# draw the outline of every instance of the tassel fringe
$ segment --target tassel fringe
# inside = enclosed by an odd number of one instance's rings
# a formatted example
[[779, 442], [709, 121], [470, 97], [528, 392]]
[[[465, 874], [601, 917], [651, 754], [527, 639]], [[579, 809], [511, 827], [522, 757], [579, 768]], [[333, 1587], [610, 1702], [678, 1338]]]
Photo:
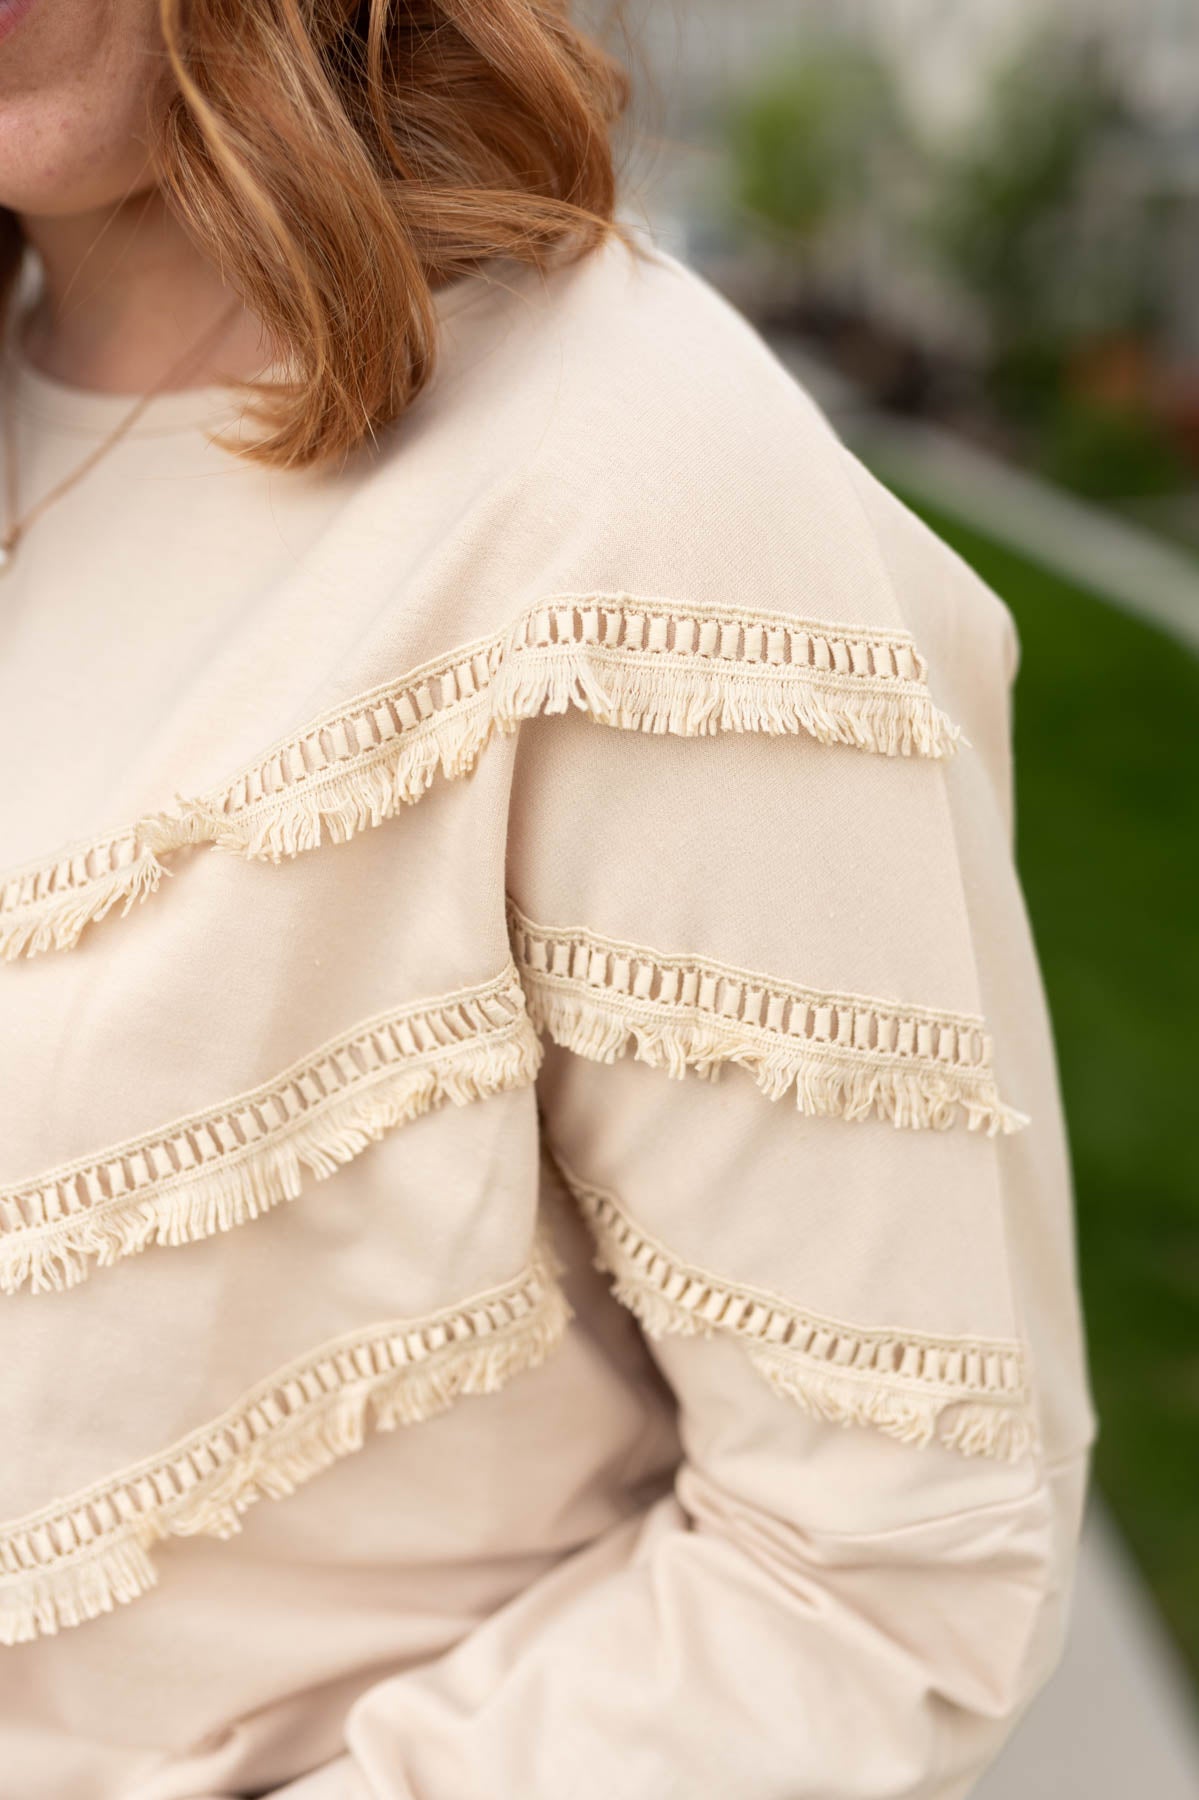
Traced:
[[714, 1082], [729, 1063], [748, 1069], [759, 1089], [774, 1102], [792, 1090], [799, 1113], [859, 1120], [874, 1115], [902, 1128], [947, 1130], [964, 1114], [968, 1129], [1010, 1133], [1029, 1123], [1029, 1117], [1000, 1100], [990, 1064], [991, 1044], [980, 1018], [899, 1007], [859, 996], [815, 994], [746, 970], [659, 954], [648, 947], [619, 943], [579, 929], [558, 931], [532, 923], [509, 901], [510, 935], [533, 1023], [558, 1045], [591, 1060], [610, 1063], [627, 1053], [679, 1080], [689, 1071]]
[[230, 810], [206, 800], [182, 804], [190, 835], [249, 857], [280, 861], [327, 842], [342, 843], [363, 829], [376, 827], [422, 797], [438, 774], [452, 780], [469, 772], [495, 733], [512, 734], [523, 720], [578, 709], [597, 722], [618, 729], [692, 737], [724, 731], [787, 734], [806, 732], [819, 740], [890, 755], [944, 756], [960, 735], [923, 695], [823, 690], [809, 680], [783, 682], [776, 673], [753, 680], [719, 671], [643, 668], [573, 646], [505, 656], [488, 690], [460, 713], [440, 715], [432, 727], [389, 745], [341, 773], [294, 786], [275, 803]]
[[1004, 1405], [966, 1404], [929, 1396], [890, 1392], [856, 1385], [851, 1378], [798, 1369], [764, 1352], [750, 1357], [776, 1391], [799, 1404], [805, 1411], [830, 1423], [869, 1426], [900, 1441], [924, 1447], [934, 1440], [965, 1455], [981, 1455], [1014, 1462], [1034, 1452], [1036, 1439], [1029, 1415]]
[[511, 734], [523, 720], [576, 707], [593, 720], [617, 729], [692, 737], [723, 731], [810, 735], [820, 741], [889, 756], [945, 757], [968, 739], [931, 701], [923, 660], [906, 632], [847, 627], [746, 609], [706, 609], [624, 595], [594, 595], [539, 601], [504, 632], [470, 645], [313, 722], [305, 732], [280, 742], [227, 786], [141, 820], [129, 832], [0, 880], [0, 956], [7, 958], [72, 948], [86, 927], [120, 905], [124, 913], [158, 889], [167, 858], [189, 845], [210, 844], [247, 857], [278, 861], [379, 825], [423, 796], [437, 775], [453, 780], [469, 773], [494, 734]]
[[777, 1293], [722, 1282], [708, 1272], [681, 1263], [637, 1226], [611, 1195], [581, 1182], [553, 1157], [591, 1229], [596, 1247], [594, 1267], [612, 1276], [611, 1293], [635, 1315], [649, 1336], [727, 1334], [745, 1345], [751, 1363], [776, 1391], [828, 1423], [869, 1426], [909, 1444], [926, 1445], [935, 1440], [964, 1454], [1016, 1460], [1036, 1450], [1037, 1434], [1029, 1405], [1023, 1349], [1015, 1340], [972, 1341], [865, 1330], [800, 1311]]
[[100, 921], [118, 906], [121, 917], [157, 891], [166, 870], [153, 852], [140, 849], [129, 863], [109, 870], [82, 885], [49, 892], [46, 897], [12, 909], [7, 916], [0, 909], [0, 961], [74, 948], [87, 925]]
[[540, 1221], [534, 1257], [520, 1279], [428, 1320], [403, 1322], [327, 1346], [310, 1358], [280, 1372], [216, 1424], [105, 1488], [9, 1527], [0, 1541], [0, 1644], [15, 1645], [93, 1619], [145, 1594], [158, 1579], [149, 1551], [168, 1537], [202, 1534], [228, 1538], [239, 1530], [244, 1513], [259, 1500], [284, 1498], [342, 1458], [362, 1449], [370, 1433], [429, 1420], [466, 1395], [494, 1394], [515, 1375], [541, 1363], [562, 1338], [574, 1311], [556, 1279], [564, 1268]]
[[533, 1083], [542, 1057], [542, 1045], [528, 1019], [514, 971], [495, 982], [428, 1005], [380, 1018], [348, 1039], [340, 1040], [268, 1086], [209, 1115], [182, 1122], [152, 1139], [110, 1149], [91, 1162], [41, 1176], [23, 1191], [0, 1194], [0, 1289], [11, 1294], [28, 1282], [34, 1293], [68, 1288], [88, 1277], [94, 1265], [106, 1266], [153, 1245], [180, 1246], [241, 1226], [300, 1194], [306, 1177], [324, 1180], [386, 1134], [442, 1104], [463, 1105]]

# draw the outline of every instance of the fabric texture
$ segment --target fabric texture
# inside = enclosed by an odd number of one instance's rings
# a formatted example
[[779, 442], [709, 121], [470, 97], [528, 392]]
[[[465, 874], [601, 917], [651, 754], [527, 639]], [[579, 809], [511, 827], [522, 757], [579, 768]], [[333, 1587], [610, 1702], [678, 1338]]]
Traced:
[[[1021, 649], [1007, 606], [860, 465], [745, 319], [671, 254], [616, 244], [543, 277], [504, 265], [444, 290], [439, 368], [412, 411], [337, 474], [265, 472], [213, 445], [212, 428], [248, 429], [220, 389], [158, 396], [122, 443], [34, 525], [0, 586], [0, 701], [10, 758], [0, 793], [0, 1405], [0, 1786], [25, 1800], [496, 1800], [957, 1800], [990, 1762], [1061, 1653], [1094, 1433], [1075, 1266], [1072, 1191], [1050, 1022], [1013, 853], [1012, 694]], [[4, 354], [26, 497], [46, 491], [120, 415], [123, 399], [65, 388], [24, 362], [10, 327]]]

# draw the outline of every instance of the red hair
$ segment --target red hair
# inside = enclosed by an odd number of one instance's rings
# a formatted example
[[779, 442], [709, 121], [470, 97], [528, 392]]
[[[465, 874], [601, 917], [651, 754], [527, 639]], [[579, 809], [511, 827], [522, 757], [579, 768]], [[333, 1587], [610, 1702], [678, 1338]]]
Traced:
[[[242, 454], [272, 465], [294, 467], [340, 461], [361, 441], [401, 416], [431, 376], [437, 350], [432, 290], [500, 257], [540, 266], [579, 259], [614, 233], [636, 248], [617, 220], [612, 130], [628, 105], [630, 83], [624, 66], [571, 22], [569, 0], [159, 0], [166, 66], [151, 103], [153, 165], [167, 204], [259, 320], [287, 382], [238, 384], [265, 430]], [[0, 284], [11, 285], [21, 250], [17, 221], [7, 213], [0, 236]]]

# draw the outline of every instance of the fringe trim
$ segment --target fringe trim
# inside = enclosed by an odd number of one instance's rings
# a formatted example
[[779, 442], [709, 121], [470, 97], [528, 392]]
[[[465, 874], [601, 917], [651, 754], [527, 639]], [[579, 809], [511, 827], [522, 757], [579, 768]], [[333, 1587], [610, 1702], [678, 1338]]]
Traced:
[[100, 1156], [39, 1176], [35, 1182], [0, 1195], [0, 1289], [10, 1294], [28, 1282], [35, 1293], [70, 1288], [87, 1277], [96, 1263], [104, 1267], [153, 1245], [180, 1246], [242, 1225], [300, 1194], [306, 1175], [323, 1180], [392, 1130], [446, 1102], [461, 1105], [533, 1083], [544, 1051], [527, 1015], [514, 968], [486, 985], [380, 1017], [320, 1050], [267, 1085], [205, 1114], [177, 1122], [158, 1134], [109, 1149]]
[[304, 735], [278, 744], [256, 768], [219, 794], [181, 805], [193, 831], [223, 847], [274, 862], [378, 824], [421, 797], [439, 772], [450, 780], [468, 772], [495, 732], [510, 733], [525, 719], [578, 708], [596, 721], [619, 729], [697, 737], [723, 730], [797, 734], [889, 755], [947, 756], [963, 735], [931, 702], [924, 664], [905, 632], [845, 636], [846, 627], [807, 624], [787, 616], [727, 609], [718, 613], [613, 595], [537, 603], [510, 631], [407, 677], [403, 687], [378, 690], [350, 712], [327, 717]]
[[41, 868], [29, 876], [28, 885], [43, 889], [37, 898], [23, 899], [6, 909], [0, 904], [0, 959], [7, 960], [73, 948], [88, 925], [100, 921], [118, 906], [122, 917], [157, 890], [166, 871], [154, 853], [137, 845], [133, 835], [127, 841], [129, 855], [94, 875], [85, 871], [88, 864], [106, 860], [105, 850], [83, 854], [84, 871], [54, 878], [61, 865], [48, 873]]
[[776, 1102], [792, 1088], [799, 1113], [857, 1120], [874, 1115], [910, 1129], [948, 1129], [964, 1114], [968, 1130], [1011, 1133], [1029, 1124], [1029, 1116], [1000, 1101], [991, 1065], [992, 1043], [981, 1018], [908, 1007], [855, 995], [816, 993], [745, 969], [660, 953], [648, 947], [609, 940], [578, 926], [559, 930], [535, 924], [508, 900], [510, 938], [534, 1024], [558, 1045], [589, 1059], [609, 1064], [627, 1053], [679, 1080], [689, 1071], [714, 1082], [728, 1063], [746, 1068], [766, 1097]]
[[170, 1536], [203, 1534], [226, 1538], [239, 1531], [243, 1514], [259, 1500], [284, 1498], [340, 1459], [361, 1449], [371, 1433], [429, 1420], [466, 1395], [494, 1394], [513, 1376], [542, 1362], [561, 1339], [574, 1313], [556, 1278], [564, 1269], [543, 1222], [538, 1220], [533, 1258], [520, 1278], [421, 1321], [400, 1321], [341, 1339], [284, 1369], [248, 1394], [224, 1417], [120, 1478], [7, 1527], [0, 1538], [0, 1644], [13, 1645], [83, 1623], [138, 1598], [157, 1583], [151, 1549]]
[[72, 948], [84, 930], [122, 902], [124, 912], [158, 889], [165, 858], [188, 845], [206, 843], [275, 862], [378, 825], [421, 797], [439, 773], [450, 780], [468, 774], [494, 733], [512, 733], [524, 719], [577, 707], [594, 720], [618, 729], [696, 736], [723, 731], [810, 735], [820, 741], [886, 755], [944, 757], [969, 740], [931, 701], [925, 662], [907, 632], [863, 629], [750, 609], [689, 606], [623, 594], [554, 597], [533, 604], [508, 630], [455, 651], [316, 719], [305, 731], [280, 741], [229, 784], [140, 821], [126, 832], [17, 873], [0, 884], [0, 955], [6, 958]]
[[708, 1272], [679, 1262], [655, 1239], [636, 1226], [612, 1195], [582, 1182], [553, 1157], [589, 1225], [596, 1243], [594, 1267], [612, 1276], [611, 1293], [634, 1314], [650, 1336], [727, 1334], [746, 1346], [750, 1362], [777, 1392], [828, 1423], [870, 1426], [901, 1441], [922, 1446], [937, 1441], [962, 1453], [1014, 1461], [1035, 1451], [1038, 1437], [1029, 1402], [1023, 1348], [1016, 1340], [966, 1340], [860, 1328], [799, 1310], [776, 1292], [722, 1282]]

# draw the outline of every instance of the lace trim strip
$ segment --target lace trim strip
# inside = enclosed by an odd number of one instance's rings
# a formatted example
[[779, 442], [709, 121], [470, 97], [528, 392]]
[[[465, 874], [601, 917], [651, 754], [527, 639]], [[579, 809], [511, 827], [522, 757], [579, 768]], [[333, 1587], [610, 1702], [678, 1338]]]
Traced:
[[634, 1222], [612, 1194], [583, 1182], [553, 1152], [553, 1160], [591, 1228], [596, 1245], [595, 1266], [613, 1277], [612, 1294], [631, 1310], [650, 1336], [728, 1334], [746, 1347], [752, 1366], [779, 1392], [814, 1415], [834, 1423], [868, 1425], [905, 1442], [922, 1445], [937, 1441], [963, 1453], [1015, 1460], [1034, 1451], [1038, 1437], [1030, 1403], [1024, 1350], [1018, 1340], [950, 1338], [889, 1329], [868, 1329], [807, 1312], [773, 1291], [721, 1280], [711, 1272], [682, 1262]]
[[203, 1533], [224, 1538], [238, 1531], [243, 1514], [258, 1500], [282, 1498], [340, 1459], [363, 1448], [369, 1433], [429, 1420], [465, 1395], [495, 1393], [515, 1374], [538, 1365], [558, 1343], [574, 1313], [556, 1279], [563, 1267], [540, 1220], [533, 1256], [519, 1277], [424, 1318], [394, 1321], [343, 1337], [288, 1365], [242, 1397], [226, 1414], [139, 1465], [0, 1529], [0, 1643], [12, 1645], [98, 1617], [150, 1590], [157, 1578], [150, 1551], [170, 1536]]
[[152, 1244], [178, 1246], [242, 1225], [300, 1193], [306, 1177], [323, 1180], [393, 1129], [447, 1102], [460, 1105], [532, 1083], [542, 1056], [541, 1043], [528, 1017], [517, 972], [512, 968], [485, 984], [381, 1014], [325, 1045], [264, 1085], [219, 1106], [39, 1175], [33, 1182], [0, 1191], [0, 1288], [10, 1294], [28, 1282], [33, 1292], [65, 1289], [84, 1279], [96, 1265], [109, 1265]]
[[714, 1081], [727, 1063], [745, 1067], [771, 1101], [793, 1090], [799, 1112], [857, 1120], [877, 1115], [900, 1127], [947, 1129], [964, 1116], [968, 1129], [1010, 1133], [1029, 1123], [1029, 1117], [1000, 1100], [991, 1066], [992, 1042], [981, 1018], [848, 994], [822, 994], [749, 970], [602, 937], [582, 927], [553, 928], [535, 923], [508, 901], [509, 936], [534, 1024], [556, 1043], [587, 1058], [608, 1063], [628, 1053], [680, 1079], [688, 1070]]
[[968, 739], [931, 701], [924, 660], [908, 632], [861, 628], [750, 609], [704, 607], [624, 594], [548, 597], [528, 609], [505, 631], [456, 650], [315, 719], [305, 730], [279, 741], [230, 783], [94, 841], [0, 879], [0, 954], [8, 958], [74, 947], [84, 929], [118, 907], [125, 913], [160, 886], [164, 860], [187, 845], [205, 843], [276, 861], [377, 825], [423, 795], [438, 772], [449, 780], [467, 773], [495, 732], [512, 732], [523, 719], [576, 706], [595, 721], [620, 729], [693, 736], [723, 731], [810, 735], [821, 741], [885, 755], [944, 757]]

